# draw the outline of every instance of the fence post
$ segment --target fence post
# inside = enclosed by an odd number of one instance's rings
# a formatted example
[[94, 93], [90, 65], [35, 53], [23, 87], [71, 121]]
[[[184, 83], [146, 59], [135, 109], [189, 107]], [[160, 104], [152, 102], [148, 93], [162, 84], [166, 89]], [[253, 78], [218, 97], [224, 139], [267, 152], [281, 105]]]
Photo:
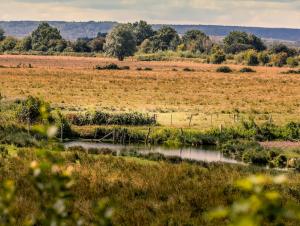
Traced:
[[191, 114], [189, 122], [189, 127], [191, 127], [192, 120], [193, 116], [193, 114]]

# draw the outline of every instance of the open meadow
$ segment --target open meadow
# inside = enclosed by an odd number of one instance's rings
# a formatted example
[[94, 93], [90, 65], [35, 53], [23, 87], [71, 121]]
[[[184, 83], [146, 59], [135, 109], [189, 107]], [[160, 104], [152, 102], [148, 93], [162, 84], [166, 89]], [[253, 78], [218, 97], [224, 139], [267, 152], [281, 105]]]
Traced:
[[[50, 56], [26, 56], [0, 55], [0, 91], [7, 101], [19, 98], [23, 98], [30, 95], [40, 97], [54, 106], [60, 108], [65, 112], [101, 110], [112, 112], [131, 112], [136, 111], [158, 116], [158, 121], [161, 125], [179, 127], [191, 127], [201, 129], [230, 125], [243, 118], [253, 117], [257, 121], [263, 122], [271, 119], [276, 124], [280, 125], [292, 121], [299, 121], [300, 105], [300, 76], [293, 74], [281, 74], [289, 68], [263, 67], [253, 67], [256, 73], [242, 73], [238, 71], [244, 66], [238, 65], [229, 65], [234, 71], [230, 73], [217, 73], [216, 69], [220, 66], [197, 62], [192, 60], [149, 62], [138, 61], [132, 58], [119, 62], [113, 59], [105, 58]], [[130, 70], [98, 70], [94, 69], [96, 65], [104, 66], [110, 63], [116, 63], [120, 66], [129, 66]]]

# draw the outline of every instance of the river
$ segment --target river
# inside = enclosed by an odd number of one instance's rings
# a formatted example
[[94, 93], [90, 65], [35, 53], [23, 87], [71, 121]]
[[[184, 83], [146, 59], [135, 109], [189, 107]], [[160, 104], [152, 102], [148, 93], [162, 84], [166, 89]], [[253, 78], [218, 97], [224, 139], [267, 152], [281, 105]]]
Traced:
[[108, 148], [115, 151], [119, 152], [122, 150], [131, 150], [133, 149], [145, 154], [151, 152], [156, 153], [160, 153], [166, 156], [175, 156], [180, 157], [183, 159], [187, 159], [200, 161], [211, 162], [218, 162], [238, 164], [236, 160], [224, 157], [222, 153], [218, 151], [214, 151], [212, 147], [191, 147], [171, 148], [163, 146], [156, 146], [134, 145], [124, 145], [105, 143], [86, 142], [78, 141], [74, 141], [65, 143], [65, 148], [80, 146], [86, 149], [95, 148], [99, 149]]

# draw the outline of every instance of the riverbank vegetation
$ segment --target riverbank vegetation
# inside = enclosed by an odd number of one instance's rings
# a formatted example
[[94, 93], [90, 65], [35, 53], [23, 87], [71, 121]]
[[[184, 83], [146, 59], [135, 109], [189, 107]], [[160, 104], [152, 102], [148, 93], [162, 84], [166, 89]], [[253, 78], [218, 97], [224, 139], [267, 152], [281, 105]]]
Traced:
[[[240, 165], [232, 165], [217, 163], [197, 163], [177, 161], [167, 161], [163, 158], [154, 157], [120, 156], [88, 154], [79, 150], [58, 151], [50, 147], [46, 150], [35, 147], [14, 149], [6, 144], [2, 150], [7, 150], [7, 154], [1, 155], [0, 160], [1, 179], [13, 181], [12, 187], [5, 185], [8, 192], [13, 191], [14, 197], [6, 204], [10, 211], [8, 215], [11, 219], [16, 221], [15, 225], [22, 225], [25, 221], [52, 222], [54, 218], [66, 223], [74, 219], [85, 219], [83, 225], [105, 225], [102, 220], [97, 223], [97, 218], [101, 220], [111, 217], [113, 225], [168, 225], [175, 222], [180, 224], [199, 225], [207, 225], [224, 224], [228, 222], [221, 219], [210, 221], [204, 215], [217, 207], [230, 205], [242, 196], [242, 192], [235, 187], [235, 181], [253, 174], [277, 175], [278, 171], [271, 171], [260, 168]], [[270, 190], [275, 189], [284, 197], [280, 205], [285, 207], [290, 202], [298, 202], [299, 193], [299, 175], [289, 171], [286, 176], [290, 179], [283, 185], [271, 185]], [[109, 208], [102, 203], [100, 211], [94, 208], [98, 200], [102, 200], [107, 204], [109, 199]], [[297, 219], [285, 219], [285, 225], [296, 225]], [[41, 191], [43, 187], [35, 185], [45, 185], [45, 190]], [[71, 180], [73, 183], [64, 183]]]
[[[252, 118], [230, 127], [213, 128], [208, 130], [204, 130], [163, 127], [154, 123], [154, 119], [144, 115], [136, 113], [120, 115], [113, 115], [103, 112], [87, 113], [84, 115], [65, 115], [56, 109], [52, 108], [48, 103], [31, 96], [24, 100], [18, 100], [9, 104], [3, 105], [0, 112], [2, 124], [0, 128], [0, 143], [6, 145], [13, 145], [17, 147], [41, 147], [47, 141], [47, 137], [40, 134], [46, 134], [49, 136], [54, 133], [59, 140], [86, 139], [97, 141], [124, 144], [162, 145], [174, 147], [195, 146], [211, 145], [216, 146], [216, 150], [231, 158], [251, 164], [281, 168], [289, 168], [300, 169], [299, 158], [299, 150], [295, 149], [285, 150], [273, 148], [267, 148], [262, 146], [257, 142], [278, 140], [285, 141], [294, 141], [299, 139], [300, 133], [300, 127], [299, 123], [291, 122], [283, 126], [277, 125], [269, 121], [261, 124], [256, 123]], [[108, 123], [110, 117], [117, 119]]]

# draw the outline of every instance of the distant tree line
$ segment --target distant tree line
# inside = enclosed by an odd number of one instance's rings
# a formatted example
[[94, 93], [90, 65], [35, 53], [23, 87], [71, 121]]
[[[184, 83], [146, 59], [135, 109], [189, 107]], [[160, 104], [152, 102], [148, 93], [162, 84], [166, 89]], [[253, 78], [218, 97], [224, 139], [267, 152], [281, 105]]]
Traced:
[[239, 31], [232, 31], [224, 38], [222, 42], [215, 42], [207, 35], [199, 30], [189, 30], [181, 37], [175, 29], [170, 26], [163, 26], [156, 31], [146, 21], [140, 21], [135, 23], [121, 24], [116, 25], [108, 34], [99, 32], [96, 38], [80, 38], [73, 42], [63, 39], [58, 29], [50, 26], [48, 23], [41, 23], [36, 30], [31, 33], [31, 35], [20, 40], [10, 36], [6, 37], [4, 31], [0, 28], [0, 52], [18, 51], [23, 52], [31, 51], [50, 52], [102, 53], [123, 60], [125, 57], [132, 56], [138, 52], [145, 54], [153, 54], [168, 51], [189, 53], [199, 57], [205, 56], [208, 63], [220, 64], [227, 60], [233, 60], [236, 62], [254, 66], [257, 65], [282, 66], [287, 64], [292, 67], [299, 66], [299, 50], [291, 48], [281, 43], [277, 43], [267, 48], [262, 39], [254, 35]]

